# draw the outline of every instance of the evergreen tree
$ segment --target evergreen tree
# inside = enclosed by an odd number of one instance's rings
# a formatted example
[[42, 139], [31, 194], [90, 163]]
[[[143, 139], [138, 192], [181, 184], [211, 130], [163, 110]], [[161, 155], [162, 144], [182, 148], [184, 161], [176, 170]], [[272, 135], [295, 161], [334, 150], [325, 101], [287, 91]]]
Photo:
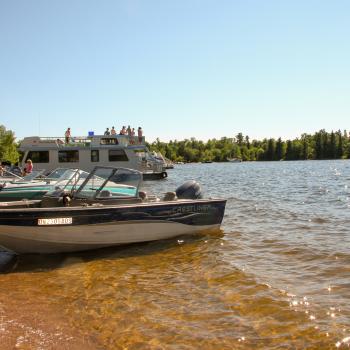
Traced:
[[343, 158], [344, 153], [343, 144], [343, 138], [342, 134], [340, 130], [338, 130], [336, 134], [337, 138], [337, 143], [336, 158]]
[[334, 159], [338, 158], [337, 157], [337, 147], [335, 134], [332, 130], [330, 137], [329, 150], [329, 158]]
[[285, 159], [288, 160], [293, 160], [294, 158], [294, 151], [292, 141], [288, 140], [287, 143]]
[[275, 148], [276, 148], [275, 144], [275, 140], [273, 139], [269, 139], [267, 145], [266, 153], [265, 155], [265, 159], [269, 161], [275, 160]]
[[250, 145], [249, 136], [247, 136], [249, 135], [245, 136], [245, 143], [248, 149], [250, 149]]
[[322, 140], [322, 136], [321, 132], [317, 132], [315, 135], [315, 159], [323, 159], [324, 155], [324, 149]]
[[309, 145], [307, 139], [302, 139], [302, 144], [301, 159], [306, 160], [308, 159], [309, 147]]
[[236, 135], [237, 144], [240, 146], [243, 144], [243, 140], [244, 138], [242, 133], [241, 132]]
[[284, 143], [282, 141], [281, 137], [279, 137], [276, 143], [275, 159], [278, 160], [280, 160], [284, 158], [285, 154]]

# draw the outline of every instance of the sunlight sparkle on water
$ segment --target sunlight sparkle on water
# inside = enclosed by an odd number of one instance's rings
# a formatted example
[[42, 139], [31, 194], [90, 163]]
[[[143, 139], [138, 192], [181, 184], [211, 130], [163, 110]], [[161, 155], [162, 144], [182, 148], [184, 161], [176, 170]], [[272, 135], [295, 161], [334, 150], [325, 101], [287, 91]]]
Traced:
[[346, 337], [336, 343], [335, 345], [338, 349], [341, 345], [345, 344], [343, 345], [347, 345], [348, 348], [350, 345], [350, 336], [348, 337]]

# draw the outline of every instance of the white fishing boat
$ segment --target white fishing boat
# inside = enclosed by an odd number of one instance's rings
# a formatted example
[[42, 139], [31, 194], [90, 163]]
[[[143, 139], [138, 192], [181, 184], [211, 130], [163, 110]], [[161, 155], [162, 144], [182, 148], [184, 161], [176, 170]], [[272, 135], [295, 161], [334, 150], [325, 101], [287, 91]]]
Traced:
[[132, 137], [125, 135], [92, 135], [85, 137], [72, 137], [67, 144], [63, 138], [55, 137], [40, 137], [36, 136], [24, 138], [20, 144], [19, 150], [23, 152], [22, 166], [26, 164], [27, 159], [31, 159], [35, 166], [50, 171], [57, 168], [78, 168], [83, 170], [89, 172], [96, 166], [102, 166], [125, 167], [140, 171], [143, 175], [144, 180], [167, 178], [166, 165], [161, 159], [155, 157], [148, 149], [145, 142], [145, 138]]
[[0, 203], [0, 245], [6, 249], [18, 253], [50, 253], [69, 252], [99, 248], [124, 244], [172, 238], [181, 235], [192, 234], [219, 228], [223, 218], [226, 200], [222, 199], [203, 199], [200, 187], [196, 182], [190, 181], [177, 188], [175, 192], [169, 192], [162, 198], [150, 196], [139, 190], [142, 174], [136, 170], [119, 168], [101, 167], [96, 167], [80, 186], [72, 181], [63, 185], [56, 183], [55, 189], [45, 195], [42, 200], [37, 200]]

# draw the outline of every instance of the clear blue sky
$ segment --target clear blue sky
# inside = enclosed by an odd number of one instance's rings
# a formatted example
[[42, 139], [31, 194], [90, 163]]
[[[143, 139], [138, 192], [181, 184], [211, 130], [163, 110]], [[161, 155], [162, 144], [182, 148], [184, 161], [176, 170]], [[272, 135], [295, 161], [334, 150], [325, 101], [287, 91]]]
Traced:
[[49, 136], [62, 136], [67, 126], [71, 127], [73, 135], [87, 135], [89, 130], [99, 134], [113, 125], [119, 130], [122, 125], [142, 126], [147, 140], [152, 142], [157, 137], [164, 141], [194, 137], [200, 140], [235, 136], [239, 131], [253, 138], [275, 137], [294, 138], [305, 132], [312, 133], [322, 128], [327, 130], [350, 129], [350, 1], [289, 0], [100, 0], [0, 0], [0, 123], [13, 130], [18, 138], [34, 135]]

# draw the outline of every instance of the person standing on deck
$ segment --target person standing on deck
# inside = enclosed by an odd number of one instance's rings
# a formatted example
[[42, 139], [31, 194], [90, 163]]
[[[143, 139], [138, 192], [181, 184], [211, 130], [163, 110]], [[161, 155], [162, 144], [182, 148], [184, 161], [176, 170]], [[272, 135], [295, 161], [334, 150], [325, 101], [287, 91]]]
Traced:
[[126, 128], [124, 125], [120, 131], [120, 135], [126, 135]]
[[116, 135], [116, 131], [114, 126], [112, 126], [111, 131], [111, 135]]
[[138, 127], [138, 140], [141, 145], [142, 141], [143, 131], [141, 127]]
[[127, 133], [129, 140], [130, 145], [132, 142], [131, 132], [131, 128], [129, 124], [128, 126], [127, 131]]
[[135, 144], [135, 128], [132, 128], [130, 136], [130, 142], [131, 144]]
[[68, 144], [70, 140], [71, 136], [71, 133], [70, 128], [67, 128], [66, 132], [65, 133], [65, 143]]

